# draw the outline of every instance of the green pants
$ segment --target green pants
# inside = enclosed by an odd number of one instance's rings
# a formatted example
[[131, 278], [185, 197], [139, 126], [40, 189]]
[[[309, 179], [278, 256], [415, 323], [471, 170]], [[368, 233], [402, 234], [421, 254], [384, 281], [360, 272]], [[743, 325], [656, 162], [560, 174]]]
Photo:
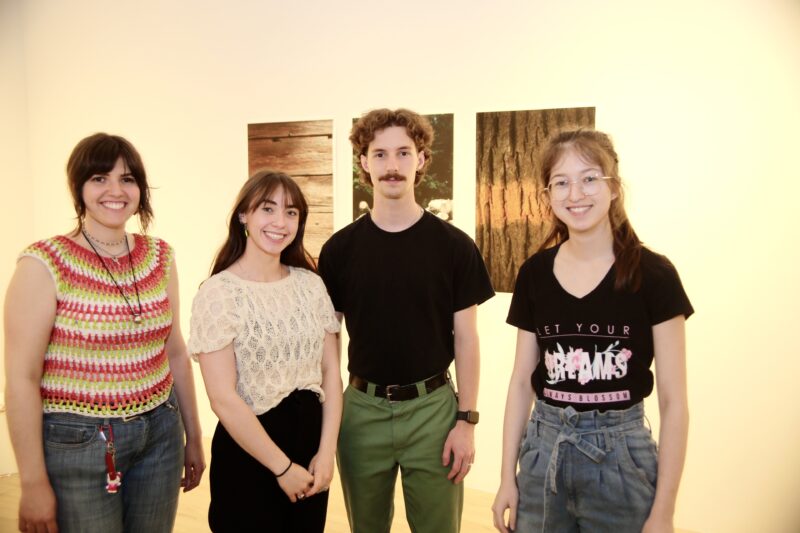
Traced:
[[390, 531], [394, 508], [394, 490], [398, 467], [401, 473], [407, 520], [412, 531], [416, 533], [457, 533], [460, 529], [461, 515], [463, 504], [463, 484], [455, 484], [446, 478], [451, 467], [442, 466], [441, 457], [447, 435], [454, 425], [457, 402], [452, 388], [446, 385], [429, 394], [412, 400], [391, 403], [385, 399], [371, 396], [351, 387], [344, 391], [343, 417], [338, 443], [338, 464], [350, 526], [353, 533], [386, 533]]

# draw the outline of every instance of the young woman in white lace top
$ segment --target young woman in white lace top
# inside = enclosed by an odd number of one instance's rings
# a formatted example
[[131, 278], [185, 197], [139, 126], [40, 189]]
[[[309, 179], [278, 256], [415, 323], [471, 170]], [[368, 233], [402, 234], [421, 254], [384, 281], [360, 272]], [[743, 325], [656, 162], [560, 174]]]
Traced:
[[296, 183], [284, 173], [260, 172], [249, 179], [240, 192], [229, 223], [229, 237], [218, 253], [210, 277], [202, 285], [193, 303], [189, 352], [199, 361], [211, 405], [220, 420], [213, 439], [210, 474], [211, 496], [209, 523], [213, 532], [257, 530], [311, 532], [323, 532], [341, 414], [342, 390], [336, 334], [340, 328], [329, 297], [302, 242], [308, 211], [307, 203]]

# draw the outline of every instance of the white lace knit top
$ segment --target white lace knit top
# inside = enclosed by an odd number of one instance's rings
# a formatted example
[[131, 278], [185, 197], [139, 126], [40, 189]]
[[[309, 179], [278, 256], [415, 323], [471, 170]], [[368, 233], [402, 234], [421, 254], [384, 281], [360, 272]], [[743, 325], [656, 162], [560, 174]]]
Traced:
[[258, 416], [276, 406], [295, 389], [307, 389], [317, 393], [323, 402], [321, 363], [325, 333], [338, 333], [340, 326], [322, 279], [308, 270], [290, 267], [288, 276], [276, 282], [257, 282], [245, 280], [228, 271], [222, 271], [205, 281], [193, 301], [188, 349], [193, 359], [198, 360], [198, 354], [217, 351], [233, 343], [237, 370], [237, 392]]

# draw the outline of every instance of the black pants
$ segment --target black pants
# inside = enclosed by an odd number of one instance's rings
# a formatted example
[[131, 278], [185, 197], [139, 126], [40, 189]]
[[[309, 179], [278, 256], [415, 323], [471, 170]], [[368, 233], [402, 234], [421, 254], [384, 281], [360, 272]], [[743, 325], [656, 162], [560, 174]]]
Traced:
[[[238, 445], [219, 422], [213, 438], [210, 477], [211, 504], [209, 510], [209, 524], [212, 532], [247, 532], [306, 533], [323, 532], [327, 513], [328, 491], [323, 492], [293, 504], [279, 486], [273, 474]], [[288, 455], [292, 462], [306, 467], [318, 449], [321, 431], [322, 411], [318, 396], [312, 392], [295, 390], [277, 406], [257, 417], [272, 440]]]

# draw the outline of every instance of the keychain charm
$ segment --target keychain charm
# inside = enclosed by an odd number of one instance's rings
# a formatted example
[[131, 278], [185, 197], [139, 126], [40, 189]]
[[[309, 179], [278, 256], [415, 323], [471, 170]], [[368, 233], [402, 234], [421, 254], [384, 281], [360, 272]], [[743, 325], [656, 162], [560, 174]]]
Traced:
[[[106, 443], [106, 452], [105, 456], [106, 470], [106, 489], [109, 494], [116, 494], [121, 484], [122, 473], [116, 470], [115, 463], [115, 456], [116, 452], [114, 443], [113, 430], [111, 424], [100, 426], [100, 433], [101, 437]], [[108, 436], [104, 433], [107, 428]]]
[[106, 489], [109, 494], [116, 494], [121, 486], [121, 472], [115, 472], [115, 476], [112, 480], [111, 474], [106, 473]]

